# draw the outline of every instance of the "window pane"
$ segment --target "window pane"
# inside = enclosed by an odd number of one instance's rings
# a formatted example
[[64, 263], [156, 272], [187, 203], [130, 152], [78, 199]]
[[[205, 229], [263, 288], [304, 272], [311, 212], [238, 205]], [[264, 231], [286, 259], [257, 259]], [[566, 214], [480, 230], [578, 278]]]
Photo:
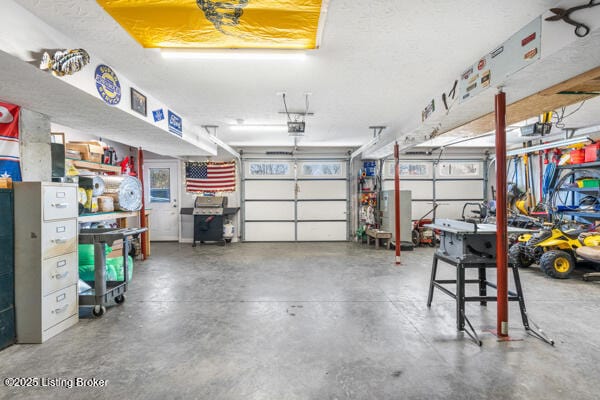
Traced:
[[170, 168], [150, 168], [150, 203], [163, 203], [171, 201], [170, 186]]
[[251, 176], [284, 176], [289, 174], [289, 164], [285, 163], [251, 163], [250, 166], [250, 172], [249, 170]]
[[302, 167], [302, 174], [309, 176], [341, 176], [342, 172], [342, 163], [304, 163]]

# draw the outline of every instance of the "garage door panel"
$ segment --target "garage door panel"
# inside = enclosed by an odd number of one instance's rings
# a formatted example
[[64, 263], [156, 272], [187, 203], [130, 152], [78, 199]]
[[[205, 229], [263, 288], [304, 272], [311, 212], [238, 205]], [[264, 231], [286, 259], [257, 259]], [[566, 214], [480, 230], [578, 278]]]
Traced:
[[298, 186], [299, 190], [298, 195], [298, 199], [346, 199], [347, 195], [347, 180], [321, 180], [319, 181], [299, 181]]
[[[434, 207], [431, 200], [426, 201], [412, 201], [412, 220], [418, 220], [422, 217]], [[433, 213], [425, 217], [431, 219], [433, 214]]]
[[294, 181], [246, 181], [245, 183], [245, 199], [252, 200], [278, 200], [282, 199], [287, 200], [294, 200]]
[[[431, 199], [433, 196], [433, 181], [416, 181], [402, 180], [400, 183], [400, 190], [408, 190], [412, 192], [412, 199]], [[383, 184], [383, 190], [386, 191], [391, 190], [395, 190], [394, 181], [386, 180]]]
[[294, 220], [294, 201], [288, 201], [273, 202], [263, 201], [247, 201], [245, 207], [245, 218], [250, 221], [255, 220], [267, 221], [286, 220]]
[[346, 220], [347, 216], [347, 205], [346, 201], [331, 201], [327, 202], [319, 201], [300, 201], [298, 204], [298, 220]]
[[245, 241], [295, 241], [295, 226], [293, 222], [245, 222]]
[[346, 222], [298, 222], [298, 241], [347, 241]]
[[[462, 210], [464, 206], [465, 202], [463, 201], [441, 201], [436, 211], [436, 218], [440, 218], [457, 219], [461, 218], [462, 214]], [[467, 218], [472, 215], [467, 211], [475, 207], [468, 207], [466, 213]], [[476, 202], [475, 200], [472, 202]]]
[[437, 198], [444, 200], [445, 199], [483, 199], [483, 181], [477, 180], [453, 180], [451, 181], [436, 181], [436, 190]]

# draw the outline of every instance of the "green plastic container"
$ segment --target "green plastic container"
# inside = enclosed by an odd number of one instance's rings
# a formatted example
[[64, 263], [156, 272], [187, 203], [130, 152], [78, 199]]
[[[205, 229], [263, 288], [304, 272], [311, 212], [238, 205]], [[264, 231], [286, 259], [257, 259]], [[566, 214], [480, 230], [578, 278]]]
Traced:
[[582, 187], [585, 188], [596, 188], [600, 187], [600, 179], [583, 179], [582, 182]]

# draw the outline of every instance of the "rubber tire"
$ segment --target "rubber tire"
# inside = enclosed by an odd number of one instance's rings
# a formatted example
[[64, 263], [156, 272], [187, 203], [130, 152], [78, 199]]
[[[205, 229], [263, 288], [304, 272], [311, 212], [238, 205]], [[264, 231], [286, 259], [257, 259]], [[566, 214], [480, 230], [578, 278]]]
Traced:
[[126, 297], [125, 294], [123, 294], [115, 297], [114, 300], [116, 304], [121, 304], [125, 302], [126, 301]]
[[411, 236], [412, 242], [414, 246], [418, 247], [420, 243], [420, 234], [418, 230], [414, 229], [413, 231], [412, 229]]
[[[567, 279], [575, 267], [576, 263], [575, 259], [572, 255], [567, 252], [560, 250], [551, 250], [543, 254], [540, 260], [540, 268], [547, 276], [558, 279]], [[569, 262], [569, 267], [567, 271], [561, 272], [556, 270], [554, 266], [555, 260], [560, 257], [564, 258]]]
[[97, 305], [92, 308], [92, 313], [95, 317], [99, 317], [103, 316], [106, 312], [106, 307], [104, 306], [99, 306]]
[[509, 249], [508, 254], [509, 258], [509, 262], [518, 267], [519, 268], [527, 268], [533, 264], [534, 260], [528, 257], [524, 254], [525, 248], [527, 245], [524, 243], [519, 242], [512, 245]]

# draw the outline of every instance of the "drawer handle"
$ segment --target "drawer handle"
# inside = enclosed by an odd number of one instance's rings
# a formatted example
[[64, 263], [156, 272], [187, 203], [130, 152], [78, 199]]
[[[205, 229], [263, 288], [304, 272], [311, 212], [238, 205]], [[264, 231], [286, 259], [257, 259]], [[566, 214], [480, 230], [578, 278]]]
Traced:
[[69, 304], [65, 304], [65, 305], [59, 308], [54, 309], [52, 312], [52, 313], [59, 314], [65, 311], [66, 311], [69, 306]]
[[57, 279], [62, 279], [66, 277], [69, 273], [69, 271], [66, 271], [62, 274], [58, 274], [58, 273], [53, 275], [54, 278]]
[[60, 208], [67, 208], [69, 204], [70, 203], [53, 203], [51, 204], [53, 207]]
[[66, 238], [59, 238], [51, 240], [51, 242], [59, 244], [65, 243], [69, 240]]
[[57, 263], [57, 268], [65, 266], [67, 263], [67, 261], [66, 260], [62, 260], [58, 262]]

